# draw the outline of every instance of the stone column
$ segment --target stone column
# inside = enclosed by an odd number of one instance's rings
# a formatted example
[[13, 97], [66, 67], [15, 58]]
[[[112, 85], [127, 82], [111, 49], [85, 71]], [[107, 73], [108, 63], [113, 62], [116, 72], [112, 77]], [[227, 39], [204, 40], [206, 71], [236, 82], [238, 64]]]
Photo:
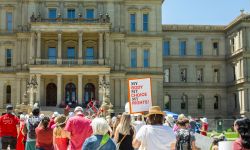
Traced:
[[28, 63], [33, 64], [34, 64], [34, 40], [35, 34], [33, 33], [31, 33], [30, 42], [30, 62]]
[[103, 33], [99, 33], [99, 64], [103, 64]]
[[16, 98], [16, 105], [20, 105], [21, 103], [21, 88], [20, 83], [21, 85], [21, 79], [17, 78], [16, 81], [16, 95], [17, 93]]
[[41, 91], [41, 87], [40, 89], [41, 83], [41, 75], [39, 74], [35, 76], [37, 77], [37, 82], [38, 83], [36, 97], [36, 102], [39, 102], [40, 104], [40, 100], [41, 94], [40, 96]]
[[82, 74], [79, 74], [78, 77], [78, 104], [82, 105]]
[[61, 104], [62, 96], [62, 92], [61, 94], [62, 90], [62, 75], [61, 74], [57, 74], [57, 105], [60, 105]]
[[37, 32], [37, 58], [40, 59], [41, 57], [41, 32]]
[[21, 54], [22, 48], [22, 42], [21, 44], [22, 40], [21, 39], [17, 39], [17, 49], [16, 50], [17, 54], [17, 58], [16, 56], [17, 60], [17, 68], [20, 69], [21, 67], [22, 62], [21, 64], [21, 58], [22, 52]]
[[57, 60], [57, 64], [61, 64], [62, 62], [62, 55], [61, 57], [62, 53], [62, 33], [58, 33], [58, 52], [57, 50], [58, 55]]
[[78, 36], [79, 34], [78, 43], [79, 50], [78, 53], [78, 64], [82, 64], [83, 63], [82, 56], [82, 46], [83, 36], [83, 32], [79, 32]]
[[110, 38], [110, 33], [105, 33], [105, 55], [106, 53], [105, 60], [105, 64], [108, 64], [109, 66], [110, 62], [110, 45], [109, 47], [110, 41], [109, 42]]
[[105, 93], [109, 98], [110, 96], [110, 75], [105, 75], [105, 79], [107, 84], [109, 85], [106, 90], [106, 93]]
[[103, 87], [100, 86], [100, 85], [103, 81], [103, 75], [99, 75], [99, 92], [98, 90], [99, 103], [101, 106], [103, 99]]
[[125, 94], [125, 87], [126, 89], [125, 84], [125, 79], [121, 79], [121, 107], [124, 108], [126, 103]]

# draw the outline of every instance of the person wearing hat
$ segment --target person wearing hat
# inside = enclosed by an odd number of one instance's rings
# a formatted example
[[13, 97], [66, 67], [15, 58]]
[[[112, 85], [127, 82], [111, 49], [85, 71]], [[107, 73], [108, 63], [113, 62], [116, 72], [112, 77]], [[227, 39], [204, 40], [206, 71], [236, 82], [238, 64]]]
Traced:
[[200, 130], [200, 134], [206, 136], [207, 136], [208, 127], [208, 123], [207, 118], [202, 118], [200, 119], [202, 123], [202, 125]]
[[6, 110], [6, 114], [0, 117], [0, 125], [2, 140], [1, 138], [2, 145], [2, 149], [7, 149], [7, 148], [9, 144], [11, 149], [16, 149], [17, 138], [19, 130], [19, 121], [18, 117], [16, 117], [13, 113], [13, 106], [11, 105], [7, 105]]
[[146, 125], [142, 126], [136, 135], [135, 139], [133, 141], [133, 146], [134, 148], [145, 149], [154, 150], [152, 149], [159, 150], [163, 150], [170, 149], [171, 144], [175, 141], [175, 135], [173, 131], [170, 127], [166, 126], [163, 125], [164, 119], [164, 113], [159, 106], [153, 106], [149, 109], [149, 113], [146, 116], [148, 120], [148, 125]]
[[56, 150], [67, 150], [68, 144], [68, 140], [70, 139], [70, 135], [69, 132], [65, 131], [64, 128], [66, 124], [67, 120], [66, 116], [64, 115], [60, 115], [55, 119], [56, 125], [56, 126], [53, 131], [53, 142], [55, 149]]
[[91, 136], [93, 132], [90, 123], [91, 125], [91, 120], [84, 117], [83, 112], [83, 108], [79, 106], [77, 106], [74, 111], [74, 115], [75, 114], [73, 117], [69, 118], [64, 129], [70, 133], [71, 138], [69, 142], [69, 150], [81, 150], [83, 144], [86, 139], [87, 138]]

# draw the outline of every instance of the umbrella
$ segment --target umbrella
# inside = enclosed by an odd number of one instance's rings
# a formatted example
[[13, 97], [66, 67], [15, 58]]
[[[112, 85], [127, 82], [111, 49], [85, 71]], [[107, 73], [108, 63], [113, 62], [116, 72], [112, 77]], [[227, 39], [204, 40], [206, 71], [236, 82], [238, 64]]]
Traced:
[[178, 114], [168, 111], [164, 111], [165, 114], [168, 115], [172, 116], [174, 119], [178, 119]]

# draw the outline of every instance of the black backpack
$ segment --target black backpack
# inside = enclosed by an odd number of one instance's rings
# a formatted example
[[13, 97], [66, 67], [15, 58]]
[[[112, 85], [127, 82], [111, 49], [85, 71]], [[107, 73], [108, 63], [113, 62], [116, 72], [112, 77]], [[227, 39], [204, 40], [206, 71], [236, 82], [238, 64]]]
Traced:
[[28, 119], [28, 126], [27, 124], [28, 128], [27, 126], [28, 132], [28, 137], [31, 139], [36, 139], [36, 136], [35, 129], [39, 124], [41, 120], [40, 117], [32, 117]]
[[176, 143], [176, 150], [191, 150], [191, 142], [190, 144], [191, 140], [191, 136], [190, 131], [188, 131], [188, 135], [186, 137], [184, 134], [180, 134], [180, 136]]

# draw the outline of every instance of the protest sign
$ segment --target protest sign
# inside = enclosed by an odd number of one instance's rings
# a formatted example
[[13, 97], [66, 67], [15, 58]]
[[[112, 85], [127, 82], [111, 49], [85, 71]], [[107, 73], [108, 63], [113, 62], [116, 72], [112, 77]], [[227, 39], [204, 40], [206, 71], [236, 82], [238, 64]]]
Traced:
[[142, 78], [140, 79], [129, 79], [128, 82], [129, 82], [128, 89], [128, 95], [130, 107], [130, 112], [132, 113], [148, 111], [151, 106], [152, 106], [151, 89], [151, 82], [150, 78]]

